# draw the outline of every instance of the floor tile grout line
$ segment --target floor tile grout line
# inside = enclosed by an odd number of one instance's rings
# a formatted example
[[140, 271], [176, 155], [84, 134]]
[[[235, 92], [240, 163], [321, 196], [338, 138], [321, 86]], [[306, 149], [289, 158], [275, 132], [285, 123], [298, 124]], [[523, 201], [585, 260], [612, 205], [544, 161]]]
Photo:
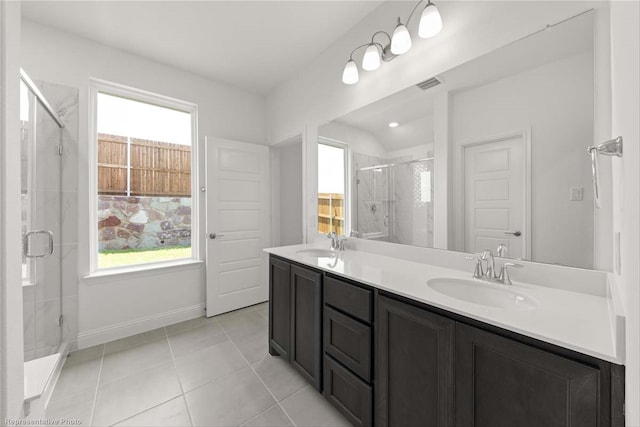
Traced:
[[143, 413], [156, 408], [182, 396], [183, 395], [178, 395], [180, 396], [175, 396], [167, 400], [158, 403], [152, 406], [141, 411], [126, 417], [117, 421], [110, 425], [113, 426], [119, 424], [123, 422], [131, 419]]
[[[184, 392], [182, 392], [182, 385], [180, 382], [180, 376], [178, 376], [176, 371], [176, 375], [178, 378], [178, 383], [180, 386], [180, 390], [181, 392], [179, 396], [175, 396], [171, 398], [158, 403], [143, 410], [120, 420], [116, 421], [113, 425], [129, 420], [143, 413], [151, 410], [157, 408], [157, 407], [180, 397], [184, 397]], [[164, 327], [161, 329], [165, 329], [165, 337], [167, 340], [167, 344], [169, 347], [169, 351], [171, 351], [171, 344], [170, 344], [166, 329]], [[187, 407], [187, 412], [189, 416], [189, 422], [192, 423], [190, 427], [193, 427], [193, 422], [191, 421], [191, 417], [189, 413], [189, 407]], [[160, 365], [156, 365], [150, 368], [144, 368], [143, 370], [155, 368], [162, 365], [161, 363]], [[171, 363], [173, 363], [175, 369], [175, 361]], [[188, 404], [185, 400], [185, 406]], [[160, 342], [160, 339], [156, 340]], [[110, 382], [106, 384], [111, 384]]]
[[313, 387], [310, 385], [312, 384], [306, 383], [303, 387], [298, 390], [297, 390], [286, 397], [282, 399], [283, 402], [287, 400], [300, 393], [309, 387]]
[[97, 401], [98, 393], [100, 385], [100, 380], [102, 372], [103, 365], [106, 346], [105, 344], [102, 344], [102, 353], [100, 359], [100, 365], [98, 373], [96, 387], [95, 386], [94, 396], [91, 413], [90, 417], [90, 421], [89, 425], [92, 426], [94, 425], [94, 420]]
[[276, 403], [264, 410], [260, 412], [253, 417], [246, 421], [238, 427], [243, 427], [245, 426], [252, 421], [256, 419], [261, 415], [269, 411], [277, 406], [279, 406], [277, 401]]
[[181, 378], [178, 372], [176, 363], [175, 358], [171, 344], [167, 329], [165, 326], [164, 328], [165, 335], [168, 343], [171, 356], [174, 368], [175, 369], [181, 391], [181, 396], [183, 400], [191, 426], [195, 426], [192, 415], [187, 402], [185, 393]]
[[[115, 382], [120, 381], [132, 375], [134, 375], [138, 372], [154, 368], [161, 366], [170, 362], [168, 359], [163, 361], [152, 364], [146, 365], [138, 371], [131, 373], [125, 375], [108, 381], [104, 383], [99, 383], [99, 386], [103, 386], [111, 384]], [[123, 349], [113, 353], [105, 354], [105, 356], [111, 356], [124, 351], [130, 350], [141, 347], [147, 345], [156, 343], [162, 341], [160, 339], [154, 341], [142, 343], [133, 347]], [[169, 348], [171, 350], [170, 345]]]
[[[296, 426], [296, 424], [287, 412], [282, 406], [276, 397], [260, 376], [252, 365], [246, 358], [230, 335], [228, 334], [224, 325], [220, 324], [224, 333], [225, 333], [238, 352], [248, 365], [249, 367], [272, 397], [276, 403], [291, 422], [292, 426]], [[250, 421], [248, 419], [245, 423]], [[260, 412], [263, 413], [264, 411]]]

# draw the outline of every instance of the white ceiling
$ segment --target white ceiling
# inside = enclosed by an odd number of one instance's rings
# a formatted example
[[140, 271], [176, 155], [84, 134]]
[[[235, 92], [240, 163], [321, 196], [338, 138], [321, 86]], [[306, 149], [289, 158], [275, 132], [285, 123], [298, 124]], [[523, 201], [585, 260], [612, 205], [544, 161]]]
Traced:
[[26, 1], [22, 3], [23, 17], [82, 37], [203, 76], [207, 78], [240, 87], [255, 93], [265, 94], [301, 69], [383, 2], [381, 1], [335, 1]]

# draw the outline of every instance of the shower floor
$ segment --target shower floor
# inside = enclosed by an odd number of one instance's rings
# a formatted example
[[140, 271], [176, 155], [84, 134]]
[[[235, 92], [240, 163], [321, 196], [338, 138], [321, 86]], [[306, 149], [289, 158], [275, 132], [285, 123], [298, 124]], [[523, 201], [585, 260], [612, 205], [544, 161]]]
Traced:
[[24, 375], [25, 379], [24, 396], [24, 401], [30, 401], [38, 398], [43, 394], [46, 387], [55, 370], [57, 364], [61, 356], [60, 352], [48, 356], [31, 360], [24, 363]]

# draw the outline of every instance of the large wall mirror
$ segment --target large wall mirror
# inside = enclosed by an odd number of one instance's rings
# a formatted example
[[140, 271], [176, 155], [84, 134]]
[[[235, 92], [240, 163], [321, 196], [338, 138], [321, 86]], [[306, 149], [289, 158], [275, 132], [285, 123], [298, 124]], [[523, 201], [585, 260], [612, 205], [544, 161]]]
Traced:
[[594, 13], [587, 12], [471, 61], [323, 125], [318, 130], [322, 138], [349, 144], [351, 235], [355, 237], [466, 252], [479, 252], [487, 248], [506, 257], [594, 269], [594, 222], [598, 216], [595, 211], [590, 163], [585, 147], [594, 143], [595, 82], [594, 77]]

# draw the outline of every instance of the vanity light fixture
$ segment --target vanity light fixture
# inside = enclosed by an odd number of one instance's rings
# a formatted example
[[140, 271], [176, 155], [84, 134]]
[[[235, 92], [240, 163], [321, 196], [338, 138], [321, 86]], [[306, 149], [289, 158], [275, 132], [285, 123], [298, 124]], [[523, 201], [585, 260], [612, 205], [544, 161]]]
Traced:
[[441, 31], [443, 26], [441, 16], [435, 4], [434, 5], [430, 0], [423, 10], [420, 21], [419, 25], [419, 29], [418, 33], [421, 38], [430, 38], [436, 35]]
[[367, 71], [372, 71], [377, 70], [380, 66], [381, 62], [377, 44], [372, 42], [368, 46], [364, 54], [362, 64], [362, 68]]
[[395, 128], [399, 126], [399, 123], [397, 122], [391, 122], [387, 125], [391, 128]]
[[[392, 60], [396, 57], [409, 51], [412, 46], [412, 42], [408, 27], [412, 17], [420, 5], [425, 1], [428, 2], [422, 11], [418, 29], [418, 35], [422, 38], [431, 38], [438, 34], [442, 29], [442, 19], [438, 9], [431, 0], [419, 0], [414, 7], [406, 21], [405, 25], [398, 16], [397, 24], [391, 36], [386, 31], [378, 31], [374, 33], [369, 43], [363, 44], [353, 49], [343, 71], [343, 83], [351, 85], [357, 83], [359, 79], [358, 68], [352, 56], [359, 50], [366, 47], [362, 62], [362, 68], [366, 71], [375, 71], [380, 67], [381, 61], [388, 62]], [[389, 42], [384, 45], [375, 41], [376, 35], [385, 35]]]
[[391, 52], [396, 55], [400, 55], [405, 53], [409, 51], [412, 45], [412, 42], [410, 34], [406, 26], [401, 22], [400, 18], [398, 18], [398, 22], [396, 27], [393, 33], [391, 43]]
[[353, 84], [357, 83], [359, 79], [358, 70], [356, 65], [352, 58], [350, 59], [345, 66], [342, 79], [343, 83], [348, 84]]

